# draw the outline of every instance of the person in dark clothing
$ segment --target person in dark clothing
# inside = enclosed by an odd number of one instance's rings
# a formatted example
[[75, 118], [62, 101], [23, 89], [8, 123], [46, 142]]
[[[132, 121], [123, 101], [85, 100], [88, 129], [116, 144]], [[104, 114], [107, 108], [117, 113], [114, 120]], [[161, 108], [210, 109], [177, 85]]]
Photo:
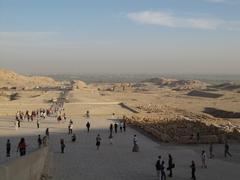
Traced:
[[86, 125], [87, 128], [87, 132], [91, 131], [90, 130], [90, 125], [91, 127], [89, 120]]
[[112, 134], [113, 130], [113, 124], [110, 124], [110, 129], [109, 127], [110, 131], [110, 134]]
[[164, 161], [162, 161], [161, 166], [161, 180], [166, 180], [166, 176], [164, 164]]
[[116, 134], [117, 132], [118, 127], [117, 123], [114, 123], [114, 128]]
[[49, 128], [47, 128], [45, 132], [45, 134], [49, 139]]
[[214, 157], [213, 150], [213, 144], [211, 142], [209, 148], [210, 159], [212, 159]]
[[191, 170], [191, 178], [192, 180], [196, 180], [196, 178], [195, 174], [196, 170], [195, 162], [193, 161], [192, 161], [190, 166]]
[[100, 146], [101, 140], [100, 134], [99, 133], [96, 138], [96, 143], [97, 149], [98, 151]]
[[20, 156], [24, 156], [26, 153], [26, 146], [27, 146], [25, 142], [25, 139], [23, 138], [22, 137], [18, 145], [17, 152], [19, 151], [20, 152]]
[[18, 128], [22, 127], [21, 126], [21, 124], [19, 123], [21, 123], [19, 119], [17, 120], [18, 124]]
[[6, 145], [6, 157], [10, 157], [11, 149], [11, 144], [9, 139], [8, 138]]
[[224, 156], [227, 157], [227, 155], [231, 157], [232, 157], [231, 153], [229, 151], [229, 145], [227, 141], [225, 142], [224, 151]]
[[76, 140], [76, 135], [74, 133], [72, 136], [72, 142], [75, 142]]
[[61, 139], [60, 141], [61, 153], [64, 153], [65, 146], [64, 139]]
[[38, 147], [41, 148], [42, 144], [42, 140], [40, 135], [38, 135]]
[[168, 166], [167, 170], [169, 170], [169, 175], [167, 176], [172, 177], [173, 175], [172, 170], [175, 166], [175, 163], [174, 165], [173, 160], [171, 154], [169, 154], [168, 157], [169, 157], [168, 162]]
[[200, 134], [201, 133], [197, 132], [197, 143], [201, 142], [200, 141]]
[[40, 128], [40, 124], [38, 118], [37, 120], [37, 128], [39, 129]]
[[158, 159], [155, 165], [156, 170], [158, 179], [160, 178], [161, 166], [161, 156], [158, 156]]
[[126, 131], [126, 122], [123, 122], [123, 129], [125, 133]]

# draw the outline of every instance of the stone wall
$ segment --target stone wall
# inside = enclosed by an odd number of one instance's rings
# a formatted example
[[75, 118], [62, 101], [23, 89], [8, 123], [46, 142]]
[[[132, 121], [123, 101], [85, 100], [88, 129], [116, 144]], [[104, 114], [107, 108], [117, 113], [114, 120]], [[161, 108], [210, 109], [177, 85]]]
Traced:
[[48, 153], [49, 153], [48, 147], [44, 147], [39, 150], [36, 151], [27, 155], [10, 161], [5, 164], [1, 165], [0, 166], [0, 180], [40, 180]]
[[[197, 120], [192, 120], [186, 117], [182, 117], [178, 116], [174, 119], [165, 119], [149, 117], [145, 116], [145, 117], [135, 115], [130, 117], [124, 116], [123, 119], [126, 123], [142, 129], [149, 134], [153, 136], [159, 140], [165, 142], [172, 142], [184, 144], [203, 143], [223, 143], [226, 138], [237, 139], [235, 140], [240, 140], [240, 134], [238, 130], [232, 131], [227, 131], [220, 127], [216, 126], [212, 124], [211, 125]], [[200, 136], [199, 141], [197, 136], [198, 132]]]

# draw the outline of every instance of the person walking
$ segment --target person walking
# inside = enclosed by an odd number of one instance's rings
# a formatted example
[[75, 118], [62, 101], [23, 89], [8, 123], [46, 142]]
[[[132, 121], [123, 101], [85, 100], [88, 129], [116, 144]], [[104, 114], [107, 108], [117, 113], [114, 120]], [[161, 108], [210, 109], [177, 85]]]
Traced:
[[63, 155], [65, 147], [64, 139], [61, 139], [60, 142], [61, 152]]
[[133, 140], [133, 147], [132, 152], [139, 152], [139, 147], [137, 143], [137, 137], [138, 136], [134, 135]]
[[190, 167], [191, 169], [191, 178], [192, 180], [196, 180], [196, 174], [195, 176], [196, 169], [195, 162], [192, 160]]
[[45, 134], [49, 139], [49, 128], [47, 128], [45, 132]]
[[111, 123], [109, 128], [110, 132], [110, 134], [113, 133], [113, 124]]
[[125, 133], [126, 131], [126, 122], [124, 120], [123, 125], [123, 129]]
[[209, 150], [210, 158], [211, 160], [214, 156], [213, 151], [213, 143], [210, 143]]
[[71, 122], [69, 125], [69, 134], [72, 134], [73, 132], [73, 124]]
[[226, 140], [224, 147], [224, 155], [225, 157], [229, 156], [232, 157], [231, 153], [229, 151], [229, 145], [227, 141]]
[[40, 135], [38, 135], [38, 147], [41, 148], [42, 144], [42, 140]]
[[162, 161], [161, 166], [161, 180], [166, 180], [166, 175], [165, 170], [164, 161]]
[[121, 121], [120, 123], [120, 131], [122, 134], [123, 127], [123, 123]]
[[168, 161], [168, 166], [167, 170], [169, 171], [169, 175], [167, 176], [172, 177], [173, 176], [172, 169], [175, 168], [175, 163], [174, 165], [173, 160], [171, 154], [169, 154], [168, 157], [169, 158]]
[[75, 142], [76, 140], [76, 135], [74, 133], [72, 136], [72, 142]]
[[197, 143], [200, 143], [200, 134], [201, 133], [197, 132]]
[[115, 121], [114, 126], [115, 133], [117, 133], [118, 125]]
[[11, 149], [11, 144], [9, 139], [8, 138], [6, 145], [6, 157], [10, 157]]
[[86, 125], [87, 129], [88, 134], [90, 130], [90, 125], [91, 127], [89, 120]]
[[111, 146], [113, 143], [113, 137], [112, 132], [110, 132], [109, 139]]
[[36, 123], [37, 121], [37, 127], [39, 130], [40, 126], [39, 119], [37, 119]]
[[19, 151], [20, 152], [20, 156], [24, 156], [26, 153], [26, 149], [27, 145], [26, 145], [24, 137], [23, 139], [22, 137], [18, 145], [17, 152]]
[[101, 138], [99, 133], [96, 138], [96, 142], [97, 150], [99, 150], [100, 144], [102, 139]]
[[157, 178], [160, 179], [161, 165], [161, 156], [158, 156], [158, 160], [156, 162], [155, 166], [157, 174]]
[[18, 118], [17, 120], [18, 128], [22, 127], [21, 126], [21, 122]]
[[201, 154], [202, 168], [207, 168], [206, 161], [207, 156], [205, 151], [203, 150]]

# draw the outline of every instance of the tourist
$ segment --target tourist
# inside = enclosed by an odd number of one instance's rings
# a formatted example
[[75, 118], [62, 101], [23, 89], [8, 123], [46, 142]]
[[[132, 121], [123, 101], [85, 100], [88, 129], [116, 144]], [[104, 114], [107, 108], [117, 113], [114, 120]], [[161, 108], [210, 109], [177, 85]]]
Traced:
[[169, 154], [168, 157], [169, 157], [168, 162], [168, 166], [167, 170], [169, 170], [169, 175], [167, 176], [172, 177], [173, 176], [172, 169], [175, 168], [175, 163], [174, 165], [173, 160], [171, 154]]
[[122, 134], [123, 127], [123, 123], [121, 121], [120, 123], [120, 131]]
[[124, 120], [123, 125], [123, 129], [125, 133], [126, 131], [126, 122]]
[[42, 143], [44, 147], [47, 146], [47, 136], [44, 136], [42, 140]]
[[49, 128], [47, 128], [45, 132], [45, 134], [49, 139]]
[[164, 161], [162, 161], [161, 166], [160, 170], [161, 168], [161, 180], [166, 180], [166, 176], [164, 164]]
[[134, 135], [133, 140], [133, 147], [132, 152], [139, 152], [139, 147], [137, 143], [137, 139], [136, 135]]
[[90, 113], [88, 109], [86, 112], [86, 117], [89, 118], [90, 118]]
[[99, 150], [100, 144], [102, 139], [101, 138], [99, 133], [96, 138], [96, 142], [97, 150]]
[[26, 145], [24, 137], [23, 139], [22, 137], [18, 145], [17, 152], [19, 151], [20, 152], [20, 156], [24, 156], [26, 153], [26, 149], [27, 145]]
[[111, 131], [109, 137], [110, 144], [113, 144], [113, 136]]
[[6, 157], [10, 157], [11, 149], [11, 144], [9, 139], [8, 138], [6, 145]]
[[72, 142], [75, 142], [76, 140], [76, 135], [74, 133], [72, 136]]
[[227, 155], [231, 157], [232, 157], [231, 153], [229, 151], [229, 145], [227, 141], [226, 140], [224, 147], [224, 156], [227, 157]]
[[69, 133], [67, 134], [72, 134], [73, 132], [73, 124], [71, 122], [68, 127]]
[[86, 125], [87, 129], [87, 132], [91, 131], [90, 130], [90, 122], [88, 121]]
[[192, 161], [190, 166], [191, 170], [191, 178], [192, 180], [196, 180], [196, 178], [195, 174], [196, 170], [195, 162], [193, 161]]
[[116, 122], [115, 121], [114, 126], [115, 133], [117, 133], [118, 126]]
[[201, 133], [197, 132], [197, 143], [201, 142], [200, 141], [200, 134]]
[[203, 150], [201, 154], [202, 168], [207, 168], [206, 163], [206, 158], [207, 156], [205, 151]]
[[158, 179], [160, 179], [161, 165], [161, 156], [158, 156], [158, 159], [155, 165], [156, 170]]
[[211, 142], [209, 148], [210, 159], [212, 159], [214, 157], [213, 150], [213, 144]]
[[111, 123], [109, 128], [110, 130], [110, 135], [113, 131], [113, 124]]
[[18, 126], [19, 129], [21, 127], [21, 123], [19, 119], [17, 120]]
[[39, 129], [40, 126], [39, 119], [37, 119], [37, 128]]
[[42, 140], [40, 135], [38, 135], [38, 147], [41, 148], [42, 144]]
[[60, 141], [61, 153], [64, 153], [65, 146], [64, 139], [61, 139]]
[[15, 120], [14, 126], [15, 124], [15, 130], [18, 130], [18, 120]]

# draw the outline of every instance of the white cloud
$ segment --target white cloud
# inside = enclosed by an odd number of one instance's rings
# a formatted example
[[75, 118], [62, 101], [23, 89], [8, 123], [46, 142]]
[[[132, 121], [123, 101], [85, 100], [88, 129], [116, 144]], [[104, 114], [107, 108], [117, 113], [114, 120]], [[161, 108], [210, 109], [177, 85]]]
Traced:
[[181, 17], [174, 14], [162, 11], [142, 11], [140, 12], [136, 12], [128, 13], [127, 16], [130, 19], [136, 22], [147, 24], [162, 26], [174, 28], [191, 28], [195, 29], [212, 30], [220, 29], [231, 30], [240, 30], [240, 21], [227, 21], [222, 19], [210, 18], [201, 18], [185, 17]]

